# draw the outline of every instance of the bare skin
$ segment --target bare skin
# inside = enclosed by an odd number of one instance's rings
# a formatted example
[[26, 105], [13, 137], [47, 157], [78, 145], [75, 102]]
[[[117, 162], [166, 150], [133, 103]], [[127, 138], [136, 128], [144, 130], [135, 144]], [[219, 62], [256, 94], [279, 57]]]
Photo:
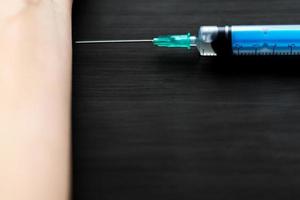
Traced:
[[67, 200], [70, 196], [70, 139], [71, 71], [71, 8], [72, 4], [71, 0], [0, 0], [0, 133], [0, 199], [11, 200]]

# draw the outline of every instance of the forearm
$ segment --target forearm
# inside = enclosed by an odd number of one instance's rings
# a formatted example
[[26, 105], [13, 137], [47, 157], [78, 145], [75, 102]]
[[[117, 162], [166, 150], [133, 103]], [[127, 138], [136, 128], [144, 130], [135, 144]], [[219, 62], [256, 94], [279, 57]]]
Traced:
[[70, 125], [71, 83], [71, 3], [57, 3], [51, 0], [26, 1], [22, 0], [22, 4], [16, 3], [18, 5], [0, 16], [0, 164], [0, 199], [25, 200], [60, 200], [67, 199], [69, 194], [70, 148]]

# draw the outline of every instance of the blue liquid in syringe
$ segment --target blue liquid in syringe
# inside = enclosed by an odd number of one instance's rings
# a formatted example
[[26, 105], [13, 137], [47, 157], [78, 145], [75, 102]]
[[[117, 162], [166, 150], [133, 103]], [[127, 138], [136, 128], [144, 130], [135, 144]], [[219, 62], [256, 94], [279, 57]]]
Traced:
[[266, 26], [232, 26], [232, 46], [234, 55], [293, 55], [300, 54], [300, 25], [292, 25], [276, 26], [268, 25]]

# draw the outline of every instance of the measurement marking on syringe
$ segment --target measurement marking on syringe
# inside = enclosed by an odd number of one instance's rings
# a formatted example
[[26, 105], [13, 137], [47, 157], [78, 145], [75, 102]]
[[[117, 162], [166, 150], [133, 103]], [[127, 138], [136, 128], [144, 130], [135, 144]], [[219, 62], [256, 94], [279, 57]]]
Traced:
[[280, 44], [276, 44], [260, 43], [261, 44], [256, 43], [252, 43], [252, 44], [245, 46], [241, 47], [243, 46], [239, 44], [234, 44], [233, 47], [233, 53], [236, 55], [252, 55], [256, 56], [261, 55], [298, 55], [300, 54], [300, 50], [298, 45], [295, 43], [291, 43], [284, 45]]
[[290, 54], [293, 54], [293, 49], [297, 46], [294, 44], [290, 44], [289, 43], [288, 48], [290, 48]]

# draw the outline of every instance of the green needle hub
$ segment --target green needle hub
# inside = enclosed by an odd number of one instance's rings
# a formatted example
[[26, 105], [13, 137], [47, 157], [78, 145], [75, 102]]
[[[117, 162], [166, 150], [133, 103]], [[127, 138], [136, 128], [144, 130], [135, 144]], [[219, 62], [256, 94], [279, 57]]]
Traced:
[[188, 33], [184, 35], [165, 35], [159, 36], [153, 39], [153, 44], [160, 47], [178, 48], [185, 48], [190, 49], [191, 47], [191, 37], [190, 33]]

